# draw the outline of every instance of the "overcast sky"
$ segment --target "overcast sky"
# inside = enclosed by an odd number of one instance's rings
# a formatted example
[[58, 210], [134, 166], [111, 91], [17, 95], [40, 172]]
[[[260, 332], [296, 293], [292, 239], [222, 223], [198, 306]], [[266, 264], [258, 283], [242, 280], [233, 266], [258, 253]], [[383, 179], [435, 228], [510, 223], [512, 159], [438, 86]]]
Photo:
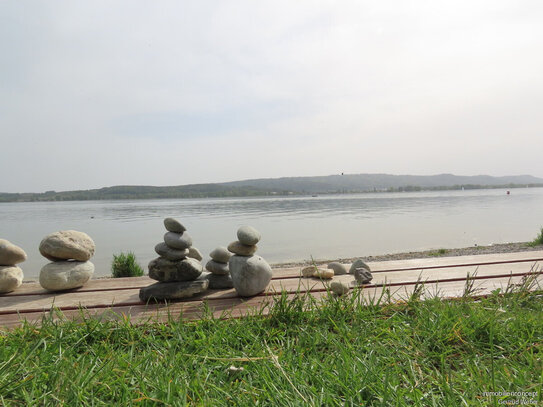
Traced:
[[84, 189], [116, 185], [175, 185], [270, 177], [359, 173], [493, 175], [543, 174], [543, 2], [515, 0], [393, 1], [132, 1], [38, 1], [0, 1], [0, 192]]

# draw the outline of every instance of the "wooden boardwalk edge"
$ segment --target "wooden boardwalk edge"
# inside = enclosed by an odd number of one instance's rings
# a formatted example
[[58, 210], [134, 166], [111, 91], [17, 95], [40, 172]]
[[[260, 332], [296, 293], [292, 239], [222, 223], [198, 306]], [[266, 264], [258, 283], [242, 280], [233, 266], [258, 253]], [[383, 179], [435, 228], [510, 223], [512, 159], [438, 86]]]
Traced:
[[[267, 315], [275, 302], [284, 295], [290, 300], [300, 295], [319, 301], [328, 296], [330, 280], [306, 279], [299, 276], [300, 266], [282, 269], [274, 269], [274, 277], [265, 292], [250, 298], [240, 298], [234, 290], [210, 290], [199, 296], [171, 303], [144, 303], [139, 300], [139, 289], [155, 282], [147, 277], [93, 280], [81, 289], [60, 293], [51, 293], [44, 290], [37, 284], [24, 284], [18, 292], [0, 296], [0, 329], [12, 329], [26, 322], [38, 326], [44, 321], [79, 320], [86, 318], [98, 318], [102, 320], [128, 320], [132, 323], [144, 323], [150, 321], [162, 322], [182, 317], [186, 321], [202, 318], [207, 315], [216, 318], [237, 318], [250, 315]], [[394, 261], [372, 263], [373, 283], [352, 289], [350, 293], [358, 292], [363, 300], [377, 298], [385, 292], [389, 301], [402, 301], [424, 286], [424, 298], [435, 296], [443, 298], [463, 297], [466, 287], [472, 287], [471, 295], [490, 295], [495, 289], [521, 284], [530, 278], [534, 284], [533, 289], [541, 290], [543, 279], [543, 251], [530, 253], [525, 252], [508, 254], [471, 256], [455, 258], [409, 260], [404, 262]], [[334, 276], [334, 281], [341, 281], [353, 286], [353, 275]]]
[[[97, 318], [104, 321], [115, 320], [127, 320], [133, 323], [141, 324], [148, 322], [166, 322], [171, 319], [196, 320], [205, 317], [207, 312], [214, 318], [220, 319], [245, 317], [255, 315], [264, 316], [269, 314], [274, 301], [285, 295], [288, 301], [298, 296], [308, 295], [316, 300], [320, 300], [332, 294], [325, 290], [319, 291], [271, 294], [246, 298], [211, 299], [170, 303], [155, 303], [131, 305], [121, 305], [113, 307], [94, 307], [60, 310], [56, 309], [31, 312], [22, 314], [13, 313], [0, 316], [0, 329], [12, 329], [26, 322], [39, 327], [45, 318], [50, 318], [50, 322], [66, 320], [80, 321], [86, 318]], [[360, 297], [367, 300], [380, 298], [383, 294], [388, 302], [406, 301], [422, 284], [422, 299], [435, 297], [446, 298], [455, 298], [462, 297], [465, 292], [467, 279], [458, 281], [435, 283], [420, 283], [391, 287], [387, 286], [377, 287], [366, 286], [360, 289]], [[475, 283], [472, 289], [472, 295], [476, 297], [489, 295], [498, 288], [504, 290], [512, 285], [523, 284], [524, 276], [518, 277], [502, 277], [490, 280], [481, 280]], [[540, 290], [543, 282], [543, 275], [539, 273], [534, 281]]]

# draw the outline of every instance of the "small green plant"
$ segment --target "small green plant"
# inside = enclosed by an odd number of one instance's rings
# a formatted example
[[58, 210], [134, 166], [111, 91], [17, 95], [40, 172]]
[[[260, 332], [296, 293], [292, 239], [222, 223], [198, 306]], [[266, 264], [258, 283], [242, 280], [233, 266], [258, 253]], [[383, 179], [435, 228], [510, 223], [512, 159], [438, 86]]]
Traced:
[[113, 259], [111, 267], [112, 275], [114, 278], [142, 276], [144, 273], [142, 268], [136, 261], [135, 255], [131, 252], [125, 253], [122, 252], [118, 255], [113, 255]]
[[536, 237], [532, 242], [528, 243], [529, 246], [532, 246], [543, 245], [543, 228], [542, 226], [539, 233]]
[[441, 248], [436, 251], [429, 253], [429, 256], [437, 257], [445, 255], [449, 250], [447, 249]]

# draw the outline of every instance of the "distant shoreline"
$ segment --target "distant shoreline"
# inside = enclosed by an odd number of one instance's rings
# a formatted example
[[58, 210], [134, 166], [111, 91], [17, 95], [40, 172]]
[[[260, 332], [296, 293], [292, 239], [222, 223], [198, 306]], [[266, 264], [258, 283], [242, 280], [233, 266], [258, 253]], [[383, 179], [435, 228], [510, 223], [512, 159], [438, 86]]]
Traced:
[[[126, 187], [118, 187], [104, 188], [100, 190], [78, 191], [69, 191], [61, 192], [51, 191], [43, 193], [0, 193], [0, 203], [51, 202], [76, 202], [99, 201], [170, 199], [192, 199], [225, 198], [292, 197], [315, 197], [321, 195], [345, 195], [377, 193], [420, 192], [501, 189], [543, 188], [543, 184], [535, 184], [478, 185], [469, 184], [465, 185], [439, 186], [414, 186], [410, 185], [397, 187], [377, 188], [370, 190], [342, 190], [317, 192], [297, 191], [284, 191], [278, 192], [244, 187], [226, 191], [216, 192], [160, 192], [139, 194], [136, 190], [129, 193], [117, 192], [110, 192], [118, 188], [128, 188]], [[144, 187], [156, 189], [172, 189], [180, 187]], [[106, 193], [101, 193], [106, 189], [110, 190]]]

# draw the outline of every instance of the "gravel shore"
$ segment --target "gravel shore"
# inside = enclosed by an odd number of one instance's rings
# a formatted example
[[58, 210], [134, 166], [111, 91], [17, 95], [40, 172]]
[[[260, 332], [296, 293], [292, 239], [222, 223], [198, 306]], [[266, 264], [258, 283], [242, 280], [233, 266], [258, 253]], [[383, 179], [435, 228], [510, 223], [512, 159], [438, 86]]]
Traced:
[[[352, 258], [328, 259], [330, 260], [315, 259], [316, 265], [327, 264], [330, 262], [335, 261], [342, 263], [351, 263], [356, 259], [360, 258], [367, 262], [376, 261], [401, 260], [421, 258], [440, 257], [446, 257], [472, 255], [484, 254], [503, 253], [531, 251], [543, 250], [543, 245], [529, 246], [529, 242], [515, 242], [517, 243], [496, 244], [485, 246], [475, 246], [462, 248], [442, 249], [438, 249], [423, 251], [398, 253], [358, 257]], [[309, 260], [305, 262], [292, 262], [273, 264], [272, 268], [301, 266], [309, 264]]]

